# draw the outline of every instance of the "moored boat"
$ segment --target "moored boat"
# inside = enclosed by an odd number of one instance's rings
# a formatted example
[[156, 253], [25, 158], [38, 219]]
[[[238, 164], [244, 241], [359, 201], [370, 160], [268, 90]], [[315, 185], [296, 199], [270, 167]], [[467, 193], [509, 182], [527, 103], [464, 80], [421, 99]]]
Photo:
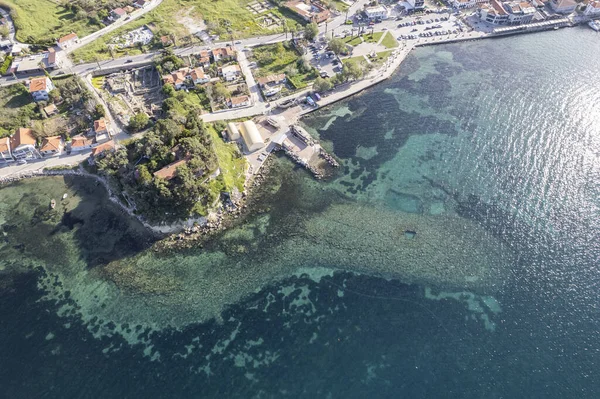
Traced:
[[50, 202], [50, 208], [53, 209], [55, 208], [56, 204], [55, 198], [54, 200], [53, 198]]

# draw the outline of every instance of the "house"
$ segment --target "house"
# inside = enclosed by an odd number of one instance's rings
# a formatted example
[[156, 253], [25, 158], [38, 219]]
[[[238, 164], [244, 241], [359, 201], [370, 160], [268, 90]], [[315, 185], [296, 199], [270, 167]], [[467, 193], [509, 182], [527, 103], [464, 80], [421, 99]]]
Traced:
[[39, 151], [44, 156], [50, 156], [59, 155], [62, 153], [64, 146], [63, 141], [60, 136], [53, 136], [51, 137], [47, 137], [43, 138]]
[[136, 0], [133, 4], [134, 7], [139, 8], [144, 8], [151, 3], [147, 0]]
[[113, 151], [115, 148], [115, 144], [113, 140], [106, 142], [97, 146], [93, 148], [90, 155], [89, 164], [93, 165], [97, 156], [105, 152]]
[[194, 69], [189, 73], [189, 76], [191, 80], [194, 84], [201, 84], [208, 83], [210, 80], [210, 76], [206, 75], [204, 72], [203, 68], [199, 67]]
[[549, 4], [552, 10], [557, 13], [564, 14], [570, 14], [574, 12], [578, 4], [575, 0], [549, 0]]
[[154, 177], [161, 178], [166, 180], [170, 180], [176, 176], [177, 169], [179, 166], [186, 165], [188, 161], [187, 159], [183, 159], [174, 162], [157, 171], [153, 173]]
[[371, 20], [380, 20], [387, 19], [389, 14], [389, 12], [387, 8], [383, 5], [377, 5], [379, 6], [369, 7], [365, 8], [364, 13], [367, 18]]
[[242, 95], [244, 96], [240, 96], [232, 97], [226, 100], [228, 108], [239, 108], [247, 106], [251, 105], [250, 104], [250, 97], [246, 95]]
[[118, 8], [116, 8], [110, 12], [110, 19], [113, 19], [111, 20], [116, 21], [122, 18], [126, 15], [127, 15], [127, 11], [126, 11], [120, 7]]
[[256, 125], [252, 120], [248, 120], [243, 122], [240, 126], [240, 130], [241, 136], [248, 151], [253, 152], [263, 148], [264, 146], [264, 142]]
[[56, 67], [56, 55], [54, 50], [36, 54], [34, 54], [14, 59], [11, 66], [11, 71], [17, 73], [23, 73], [40, 72], [46, 69], [52, 69]]
[[90, 139], [82, 135], [77, 135], [72, 138], [71, 145], [71, 151], [74, 152], [78, 152], [86, 150], [92, 148], [93, 144], [93, 139]]
[[485, 22], [496, 25], [517, 25], [529, 23], [531, 22], [536, 12], [535, 7], [527, 2], [501, 2], [497, 0], [491, 0], [489, 4], [482, 5], [479, 10], [479, 17]]
[[308, 22], [312, 22], [319, 23], [324, 22], [329, 19], [331, 15], [330, 11], [326, 9], [323, 5], [317, 2], [313, 2], [309, 0], [301, 1], [303, 0], [294, 0], [290, 1], [287, 1], [284, 6], [303, 19]]
[[239, 65], [235, 64], [236, 65], [230, 65], [220, 68], [220, 72], [222, 76], [225, 81], [233, 81], [237, 79], [241, 74], [241, 70]]
[[0, 163], [4, 163], [13, 162], [14, 160], [11, 154], [10, 145], [10, 141], [8, 137], [4, 138], [0, 138]]
[[590, 1], [585, 8], [583, 13], [585, 16], [592, 17], [600, 16], [600, 1]]
[[488, 0], [451, 0], [450, 3], [455, 9], [464, 9], [476, 7], [478, 5], [483, 3], [487, 3]]
[[236, 55], [236, 54], [235, 50], [231, 47], [229, 46], [225, 46], [227, 47], [217, 48], [212, 50], [211, 53], [212, 57], [215, 62], [219, 61], [234, 60]]
[[97, 143], [101, 143], [110, 140], [110, 136], [111, 136], [106, 120], [104, 118], [94, 121], [94, 133], [96, 140]]
[[34, 101], [47, 101], [49, 97], [49, 92], [53, 90], [54, 88], [52, 81], [47, 77], [41, 77], [37, 78], [30, 79], [29, 86], [29, 91], [33, 97]]
[[210, 66], [210, 53], [206, 50], [201, 50], [198, 57], [198, 64], [204, 68], [209, 68]]
[[285, 83], [287, 79], [286, 78], [285, 74], [277, 74], [273, 75], [270, 75], [266, 77], [259, 78], [257, 81], [264, 95], [268, 97], [276, 94], [281, 91], [281, 85]]
[[44, 112], [47, 116], [48, 117], [52, 116], [58, 113], [58, 110], [55, 104], [51, 104], [43, 108]]
[[73, 33], [73, 32], [69, 34], [62, 37], [57, 40], [57, 45], [63, 50], [73, 46], [78, 40], [77, 34]]
[[183, 68], [168, 75], [163, 76], [163, 84], [170, 84], [174, 86], [176, 90], [180, 90], [180, 89], [185, 87], [187, 82], [188, 68]]
[[35, 158], [39, 155], [36, 149], [36, 139], [33, 135], [32, 129], [27, 128], [18, 128], [16, 132], [11, 136], [10, 141], [10, 151], [13, 157], [18, 159], [20, 158], [27, 159], [31, 158]]
[[286, 75], [282, 73], [283, 74], [275, 74], [260, 78], [257, 81], [261, 88], [264, 88], [268, 86], [280, 85], [286, 82]]
[[408, 0], [406, 1], [411, 8], [411, 9], [418, 10], [423, 9], [424, 7], [424, 0]]

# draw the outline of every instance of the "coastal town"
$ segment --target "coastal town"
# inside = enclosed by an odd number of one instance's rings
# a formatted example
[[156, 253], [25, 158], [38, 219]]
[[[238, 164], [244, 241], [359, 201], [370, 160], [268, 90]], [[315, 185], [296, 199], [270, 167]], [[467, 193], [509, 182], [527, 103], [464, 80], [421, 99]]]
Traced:
[[[153, 222], [203, 218], [227, 208], [236, 208], [255, 182], [270, 154], [279, 150], [319, 179], [333, 174], [338, 162], [300, 125], [301, 116], [348, 97], [389, 78], [413, 49], [423, 46], [586, 25], [599, 31], [600, 1], [549, 0], [511, 1], [491, 0], [450, 0], [444, 3], [419, 0], [399, 1], [341, 1], [293, 0], [281, 3], [250, 1], [245, 9], [256, 25], [256, 35], [236, 29], [236, 21], [227, 21], [225, 29], [201, 18], [193, 26], [191, 17], [179, 17], [190, 35], [184, 36], [157, 23], [142, 23], [152, 10], [161, 10], [162, 0], [115, 1], [120, 7], [93, 10], [98, 29], [85, 35], [73, 30], [42, 44], [19, 41], [28, 35], [19, 34], [22, 9], [0, 9], [0, 182], [47, 173], [76, 172], [99, 177], [115, 192], [121, 192], [119, 200], [124, 208]], [[176, 208], [182, 211], [167, 213], [163, 210]], [[90, 11], [78, 6], [77, 12]]]

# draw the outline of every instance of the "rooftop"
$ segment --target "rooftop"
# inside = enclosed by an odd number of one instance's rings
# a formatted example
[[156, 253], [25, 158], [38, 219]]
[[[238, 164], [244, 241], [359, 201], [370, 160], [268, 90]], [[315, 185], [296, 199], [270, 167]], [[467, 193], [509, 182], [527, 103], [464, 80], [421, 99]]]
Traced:
[[11, 137], [10, 142], [11, 149], [14, 150], [21, 145], [36, 145], [36, 139], [33, 135], [32, 129], [26, 128], [18, 128], [14, 135]]
[[77, 34], [76, 34], [72, 32], [72, 33], [66, 35], [58, 39], [58, 43], [62, 43], [75, 39], [77, 39]]
[[105, 119], [101, 119], [94, 121], [94, 131], [97, 132], [102, 132], [107, 130], [107, 127]]
[[187, 159], [183, 159], [172, 163], [157, 171], [152, 174], [156, 177], [161, 178], [166, 180], [170, 180], [176, 176], [177, 167], [187, 164], [188, 160]]
[[40, 77], [38, 78], [34, 78], [30, 80], [29, 87], [29, 92], [32, 93], [45, 90], [47, 89], [47, 77]]
[[42, 140], [42, 144], [40, 150], [43, 151], [58, 151], [60, 150], [61, 142], [61, 137], [59, 136], [53, 136], [51, 137], [46, 137]]

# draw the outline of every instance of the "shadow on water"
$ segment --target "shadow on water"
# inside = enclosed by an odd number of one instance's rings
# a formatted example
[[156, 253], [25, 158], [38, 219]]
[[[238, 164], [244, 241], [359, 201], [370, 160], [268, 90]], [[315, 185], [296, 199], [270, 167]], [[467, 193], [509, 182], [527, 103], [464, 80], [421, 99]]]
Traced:
[[[60, 177], [26, 180], [14, 183], [4, 188], [3, 192], [16, 199], [12, 204], [9, 198], [5, 204], [9, 207], [5, 215], [5, 221], [2, 226], [5, 246], [36, 259], [53, 263], [70, 264], [68, 241], [74, 242], [77, 251], [90, 268], [134, 254], [151, 246], [154, 241], [153, 235], [136, 220], [128, 216], [116, 205], [109, 200], [106, 189], [94, 180], [75, 176]], [[50, 205], [50, 199], [54, 199], [56, 203], [54, 210]], [[64, 192], [67, 198], [62, 198]]]

